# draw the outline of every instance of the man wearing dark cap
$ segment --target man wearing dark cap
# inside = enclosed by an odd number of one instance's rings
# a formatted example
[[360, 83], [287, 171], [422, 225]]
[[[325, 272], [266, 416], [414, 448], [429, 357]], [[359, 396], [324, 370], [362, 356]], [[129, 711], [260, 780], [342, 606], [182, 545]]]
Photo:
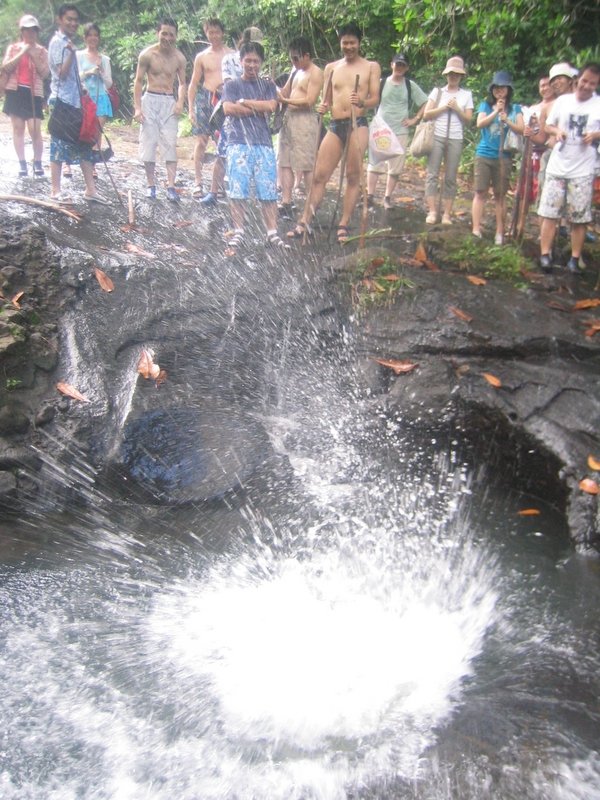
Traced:
[[[399, 139], [404, 151], [408, 146], [409, 128], [417, 124], [421, 117], [428, 97], [418, 85], [406, 76], [410, 66], [406, 53], [396, 53], [391, 60], [392, 74], [382, 82], [379, 112], [383, 118]], [[388, 174], [384, 202], [384, 208], [391, 208], [391, 197], [403, 168], [405, 157], [404, 153], [376, 164], [368, 163], [368, 190], [369, 200], [372, 201], [380, 173]], [[411, 118], [410, 113], [411, 106], [417, 107], [416, 113]]]

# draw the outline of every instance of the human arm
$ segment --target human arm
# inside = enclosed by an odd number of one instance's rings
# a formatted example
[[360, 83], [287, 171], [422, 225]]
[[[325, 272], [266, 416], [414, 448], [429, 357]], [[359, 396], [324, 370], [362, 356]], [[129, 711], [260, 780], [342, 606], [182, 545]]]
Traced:
[[187, 91], [186, 82], [186, 64], [185, 57], [180, 53], [178, 57], [178, 66], [177, 70], [178, 86], [178, 97], [175, 106], [172, 113], [177, 116], [181, 114], [183, 111], [185, 103]]
[[108, 56], [103, 54], [101, 58], [101, 75], [104, 85], [106, 89], [110, 89], [113, 84], [111, 62]]
[[358, 91], [353, 91], [350, 95], [350, 103], [361, 110], [374, 108], [379, 104], [380, 94], [381, 69], [378, 63], [370, 62], [368, 88], [366, 98], [361, 98]]
[[409, 127], [417, 125], [423, 117], [424, 111], [427, 103], [423, 103], [418, 109], [414, 116], [406, 119], [402, 121], [402, 127]]
[[328, 111], [332, 102], [332, 81], [334, 64], [329, 64], [325, 67], [324, 76], [324, 82], [325, 90], [321, 98], [321, 102], [317, 108], [317, 112], [322, 115]]
[[145, 120], [144, 119], [141, 106], [143, 86], [144, 77], [146, 76], [149, 64], [147, 55], [144, 51], [139, 56], [133, 88], [134, 111], [133, 119], [141, 123]]
[[315, 105], [323, 87], [323, 72], [318, 69], [314, 69], [310, 76], [306, 90], [306, 94], [298, 98], [291, 98], [286, 100], [282, 98], [283, 102], [297, 109], [312, 109]]

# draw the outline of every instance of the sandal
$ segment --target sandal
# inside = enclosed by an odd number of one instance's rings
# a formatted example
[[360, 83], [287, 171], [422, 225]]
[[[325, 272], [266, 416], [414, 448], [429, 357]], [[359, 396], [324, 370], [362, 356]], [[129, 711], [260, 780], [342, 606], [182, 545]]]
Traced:
[[344, 244], [348, 241], [349, 237], [349, 230], [348, 226], [340, 224], [338, 226], [336, 236], [338, 244]]
[[192, 192], [192, 197], [195, 199], [199, 199], [203, 197], [204, 193], [202, 185], [198, 184], [196, 184], [193, 189]]
[[290, 245], [282, 240], [277, 233], [272, 233], [267, 236], [267, 244], [271, 246], [287, 250], [290, 249]]
[[232, 257], [236, 255], [238, 250], [244, 243], [244, 231], [240, 229], [237, 229], [233, 231], [229, 231], [225, 234], [225, 238], [229, 241], [224, 253], [226, 257]]
[[298, 222], [295, 227], [291, 230], [287, 232], [286, 237], [289, 239], [302, 239], [305, 235], [310, 236], [314, 233], [311, 227], [308, 223]]

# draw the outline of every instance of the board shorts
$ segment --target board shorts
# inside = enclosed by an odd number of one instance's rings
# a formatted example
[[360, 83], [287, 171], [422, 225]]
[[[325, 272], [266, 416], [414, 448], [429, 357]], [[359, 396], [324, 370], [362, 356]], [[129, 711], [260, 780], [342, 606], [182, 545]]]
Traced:
[[197, 91], [194, 105], [196, 117], [196, 124], [192, 126], [192, 134], [209, 136], [212, 132], [212, 128], [210, 124], [210, 119], [220, 95], [201, 87]]
[[283, 122], [279, 135], [278, 146], [278, 163], [280, 167], [289, 168], [295, 171], [312, 171], [315, 163], [320, 123], [319, 116], [312, 110], [292, 112], [288, 110], [284, 115]]
[[147, 91], [143, 96], [141, 106], [145, 121], [141, 124], [139, 138], [139, 158], [144, 162], [155, 162], [157, 148], [159, 149], [161, 156], [166, 162], [177, 162], [177, 156], [176, 148], [178, 127], [178, 118], [173, 112], [176, 102], [172, 94], [155, 93]]
[[592, 204], [594, 175], [577, 178], [560, 178], [547, 174], [545, 180], [537, 212], [542, 217], [558, 220], [565, 215], [565, 206], [567, 221], [576, 224], [587, 224], [592, 221]]
[[227, 148], [227, 165], [228, 195], [231, 200], [245, 200], [250, 198], [252, 184], [254, 184], [255, 196], [259, 201], [268, 202], [275, 202], [277, 198], [277, 169], [275, 155], [272, 147], [264, 145], [230, 144]]
[[[82, 161], [86, 161], [95, 164], [101, 161], [101, 155], [99, 151], [92, 149], [92, 144], [80, 142], [76, 143], [71, 143], [55, 137], [51, 137], [50, 144], [50, 163], [67, 163], [77, 165]], [[48, 105], [51, 112], [55, 100], [50, 99]]]

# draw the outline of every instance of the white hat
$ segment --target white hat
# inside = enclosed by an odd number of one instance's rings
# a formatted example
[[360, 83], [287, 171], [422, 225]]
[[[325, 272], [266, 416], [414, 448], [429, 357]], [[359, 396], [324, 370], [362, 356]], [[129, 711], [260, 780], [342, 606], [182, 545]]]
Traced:
[[561, 62], [553, 65], [550, 69], [549, 74], [549, 78], [551, 82], [555, 77], [564, 76], [570, 79], [574, 78], [573, 69], [569, 64], [565, 62]]
[[26, 28], [34, 28], [34, 27], [39, 29], [40, 26], [38, 20], [34, 16], [30, 14], [25, 14], [27, 15], [22, 16], [19, 22], [19, 29]]

